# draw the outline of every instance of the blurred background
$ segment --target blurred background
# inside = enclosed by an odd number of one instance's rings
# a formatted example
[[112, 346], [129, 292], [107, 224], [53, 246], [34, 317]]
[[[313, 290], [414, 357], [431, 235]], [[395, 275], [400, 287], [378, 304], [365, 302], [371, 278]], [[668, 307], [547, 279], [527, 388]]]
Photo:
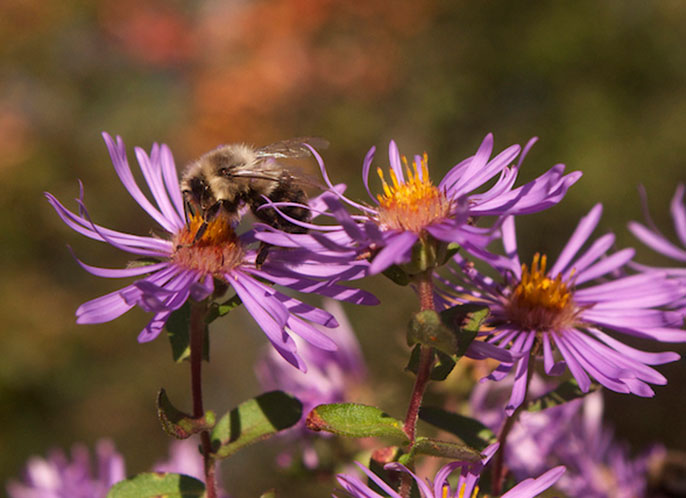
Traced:
[[[643, 219], [636, 185], [644, 184], [655, 223], [667, 233], [673, 233], [667, 205], [677, 183], [686, 180], [686, 3], [678, 1], [646, 2], [639, 0], [504, 3], [398, 0], [392, 4], [379, 0], [142, 1], [122, 0], [75, 1], [10, 0], [0, 3], [0, 197], [2, 357], [0, 372], [0, 484], [19, 473], [28, 456], [110, 436], [127, 459], [128, 474], [144, 471], [165, 455], [168, 441], [155, 418], [155, 391], [163, 385], [177, 405], [190, 407], [188, 366], [173, 364], [165, 337], [141, 346], [135, 339], [149, 318], [137, 309], [108, 325], [76, 326], [73, 312], [83, 302], [116, 289], [124, 284], [90, 276], [70, 257], [67, 244], [87, 263], [110, 268], [127, 265], [124, 254], [73, 233], [62, 224], [42, 195], [47, 189], [72, 209], [81, 178], [91, 216], [100, 224], [130, 233], [149, 234], [153, 226], [118, 181], [99, 133], [121, 134], [132, 158], [134, 145], [149, 149], [154, 141], [170, 144], [179, 167], [218, 144], [239, 141], [260, 145], [305, 134], [326, 137], [332, 144], [323, 154], [333, 181], [348, 183], [351, 197], [367, 199], [360, 178], [362, 159], [372, 144], [379, 148], [375, 165], [387, 167], [387, 141], [395, 138], [403, 154], [428, 152], [431, 174], [437, 181], [452, 166], [474, 152], [488, 131], [495, 134], [496, 151], [538, 135], [541, 139], [525, 161], [520, 182], [534, 178], [559, 161], [585, 173], [558, 207], [520, 220], [524, 260], [538, 250], [555, 256], [581, 216], [599, 201], [606, 207], [598, 233], [614, 230], [618, 247], [637, 244], [625, 227], [630, 219]], [[411, 293], [380, 277], [362, 283], [382, 299], [380, 307], [346, 308], [362, 344], [379, 404], [402, 418], [413, 378], [402, 370], [407, 357], [403, 328], [416, 301]], [[206, 374], [206, 405], [221, 413], [261, 391], [252, 369], [266, 338], [241, 309], [212, 327], [212, 358]], [[652, 400], [606, 393], [608, 419], [637, 451], [656, 440], [676, 449], [686, 449], [686, 427], [683, 423], [686, 370], [682, 361], [659, 368], [670, 381]], [[268, 467], [279, 446], [263, 442], [223, 466], [224, 481], [235, 496], [255, 496], [271, 486], [284, 487], [286, 478]], [[326, 496], [332, 483], [309, 480], [284, 496]], [[638, 260], [650, 264], [669, 263], [638, 245]]]

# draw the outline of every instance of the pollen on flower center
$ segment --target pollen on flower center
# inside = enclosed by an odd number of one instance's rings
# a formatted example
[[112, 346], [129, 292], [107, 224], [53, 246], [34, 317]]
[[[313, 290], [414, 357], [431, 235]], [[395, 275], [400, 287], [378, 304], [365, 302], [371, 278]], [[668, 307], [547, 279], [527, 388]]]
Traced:
[[205, 275], [211, 275], [217, 278], [221, 278], [228, 272], [232, 270], [243, 261], [244, 253], [240, 243], [228, 219], [221, 213], [209, 222], [202, 236], [196, 241], [196, 234], [204, 222], [200, 215], [190, 215], [188, 224], [183, 230], [177, 233], [173, 240], [174, 248], [171, 258], [176, 264], [191, 270], [195, 270]]
[[406, 171], [407, 179], [403, 182], [399, 181], [394, 171], [390, 170], [391, 182], [390, 186], [384, 179], [383, 172], [379, 167], [377, 171], [383, 183], [384, 194], [377, 196], [380, 206], [378, 212], [378, 220], [381, 225], [387, 228], [421, 233], [425, 228], [433, 222], [449, 215], [451, 207], [451, 203], [442, 191], [431, 183], [428, 172], [428, 159], [425, 152], [419, 165], [415, 159], [410, 169], [406, 157], [402, 158]]
[[521, 280], [515, 287], [506, 306], [506, 311], [509, 321], [514, 322], [524, 329], [535, 330], [540, 332], [552, 330], [560, 330], [573, 324], [579, 311], [573, 300], [572, 281], [563, 281], [560, 274], [553, 279], [546, 275], [547, 257], [536, 252], [534, 256], [530, 270], [523, 263]]

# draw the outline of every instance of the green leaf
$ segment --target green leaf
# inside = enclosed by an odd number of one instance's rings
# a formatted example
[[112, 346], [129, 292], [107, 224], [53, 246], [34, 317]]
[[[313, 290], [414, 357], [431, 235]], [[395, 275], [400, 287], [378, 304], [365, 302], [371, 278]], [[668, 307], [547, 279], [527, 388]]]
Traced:
[[[172, 313], [169, 318], [165, 326], [172, 349], [172, 354], [174, 361], [178, 363], [190, 357], [190, 338], [189, 333], [190, 327], [191, 303], [187, 300], [183, 306]], [[209, 362], [209, 338], [208, 327], [205, 326], [203, 342], [203, 359]]]
[[438, 428], [454, 434], [462, 441], [471, 447], [481, 451], [497, 440], [496, 435], [482, 423], [475, 419], [447, 411], [437, 407], [424, 406], [420, 408], [419, 418], [433, 425]]
[[300, 420], [302, 413], [302, 405], [299, 400], [281, 391], [271, 391], [244, 402], [225, 415], [218, 421], [211, 434], [214, 455], [221, 459], [231, 456], [242, 448], [272, 436], [278, 432], [294, 425]]
[[478, 462], [482, 459], [479, 451], [461, 442], [453, 442], [445, 441], [424, 437], [418, 437], [410, 452], [414, 455], [425, 455], [448, 458], [468, 462]]
[[580, 389], [576, 380], [572, 378], [562, 383], [554, 390], [542, 396], [527, 403], [526, 410], [532, 412], [540, 411], [552, 407], [557, 406], [575, 399], [581, 398], [600, 388], [600, 384], [592, 384], [588, 392], [584, 392]]
[[453, 307], [440, 313], [441, 320], [444, 325], [456, 333], [457, 348], [451, 353], [456, 355], [458, 359], [465, 354], [469, 346], [476, 336], [480, 329], [489, 312], [488, 307], [478, 304], [468, 303]]
[[179, 474], [167, 473], [142, 473], [132, 478], [120, 482], [114, 485], [107, 494], [107, 498], [198, 498], [205, 497], [205, 485], [200, 481], [189, 476]]
[[408, 438], [403, 429], [403, 423], [391, 417], [380, 409], [376, 407], [352, 403], [337, 403], [333, 404], [320, 405], [311, 411], [306, 420], [307, 427], [314, 431], [325, 431], [341, 436], [357, 438], [372, 437], [384, 438], [394, 445], [403, 445], [409, 442]]
[[279, 496], [278, 495], [275, 489], [271, 489], [267, 491], [266, 491], [260, 495], [260, 498], [276, 498]]
[[[440, 351], [435, 351], [436, 359], [432, 368], [430, 375], [431, 380], [440, 381], [445, 380], [456, 364], [452, 357]], [[413, 372], [416, 376], [419, 363], [421, 345], [417, 344], [413, 349], [406, 370]]]
[[454, 333], [442, 323], [441, 318], [435, 311], [430, 310], [426, 310], [414, 314], [408, 327], [407, 340], [408, 346], [413, 346], [416, 344], [420, 344], [432, 347], [449, 355], [454, 354], [457, 349], [457, 339]]
[[216, 303], [212, 303], [209, 309], [205, 320], [207, 324], [211, 323], [218, 318], [223, 316], [227, 314], [237, 307], [243, 303], [238, 295], [234, 295], [233, 297], [221, 304]]
[[407, 286], [411, 281], [410, 277], [400, 266], [396, 265], [392, 265], [381, 273], [395, 283], [402, 286]]
[[157, 399], [157, 407], [158, 417], [162, 425], [164, 431], [169, 435], [178, 439], [185, 439], [194, 434], [207, 430], [211, 430], [215, 423], [215, 414], [211, 411], [207, 411], [203, 417], [195, 418], [179, 410], [173, 406], [164, 389], [160, 389]]

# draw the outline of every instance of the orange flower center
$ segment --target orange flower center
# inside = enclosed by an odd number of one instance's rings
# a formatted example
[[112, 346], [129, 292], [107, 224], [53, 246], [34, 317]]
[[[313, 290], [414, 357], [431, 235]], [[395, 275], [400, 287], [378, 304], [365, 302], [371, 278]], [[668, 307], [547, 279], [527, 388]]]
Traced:
[[244, 252], [228, 218], [221, 211], [212, 221], [208, 222], [205, 231], [199, 239], [195, 240], [198, 232], [204, 224], [202, 216], [190, 214], [188, 225], [174, 237], [173, 242], [175, 248], [171, 256], [171, 260], [182, 267], [197, 271], [205, 275], [211, 275], [217, 278], [221, 278], [240, 264], [244, 257]]
[[393, 170], [390, 171], [391, 183], [387, 183], [384, 178], [383, 171], [379, 168], [377, 172], [382, 181], [384, 194], [376, 196], [380, 204], [378, 212], [378, 221], [384, 227], [397, 230], [410, 231], [419, 234], [430, 224], [449, 215], [451, 208], [451, 204], [442, 191], [432, 184], [429, 178], [427, 163], [428, 159], [425, 152], [419, 164], [415, 159], [411, 169], [406, 158], [402, 158], [406, 171], [407, 180], [400, 182]]
[[573, 324], [579, 311], [574, 303], [572, 289], [573, 285], [572, 278], [565, 282], [559, 274], [553, 280], [546, 275], [547, 257], [536, 252], [532, 262], [531, 269], [527, 268], [526, 264], [522, 264], [522, 275], [521, 280], [514, 289], [506, 306], [506, 312], [510, 321], [515, 323], [524, 329], [540, 331], [560, 330]]

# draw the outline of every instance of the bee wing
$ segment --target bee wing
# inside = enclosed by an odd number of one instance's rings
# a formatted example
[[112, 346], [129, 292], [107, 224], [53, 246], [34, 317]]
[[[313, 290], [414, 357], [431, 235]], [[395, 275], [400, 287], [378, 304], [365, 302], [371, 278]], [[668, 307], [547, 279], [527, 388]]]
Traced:
[[297, 137], [273, 143], [259, 148], [255, 150], [257, 157], [262, 158], [301, 158], [308, 157], [312, 154], [310, 150], [306, 144], [311, 146], [316, 149], [326, 149], [330, 143], [326, 140], [319, 137]]
[[315, 188], [323, 191], [327, 188], [316, 177], [304, 172], [300, 168], [289, 166], [287, 170], [283, 168], [275, 169], [262, 168], [258, 167], [251, 170], [241, 171], [234, 173], [233, 176], [242, 178], [264, 180], [278, 182], [282, 181], [284, 172], [290, 177], [290, 182], [305, 187]]

